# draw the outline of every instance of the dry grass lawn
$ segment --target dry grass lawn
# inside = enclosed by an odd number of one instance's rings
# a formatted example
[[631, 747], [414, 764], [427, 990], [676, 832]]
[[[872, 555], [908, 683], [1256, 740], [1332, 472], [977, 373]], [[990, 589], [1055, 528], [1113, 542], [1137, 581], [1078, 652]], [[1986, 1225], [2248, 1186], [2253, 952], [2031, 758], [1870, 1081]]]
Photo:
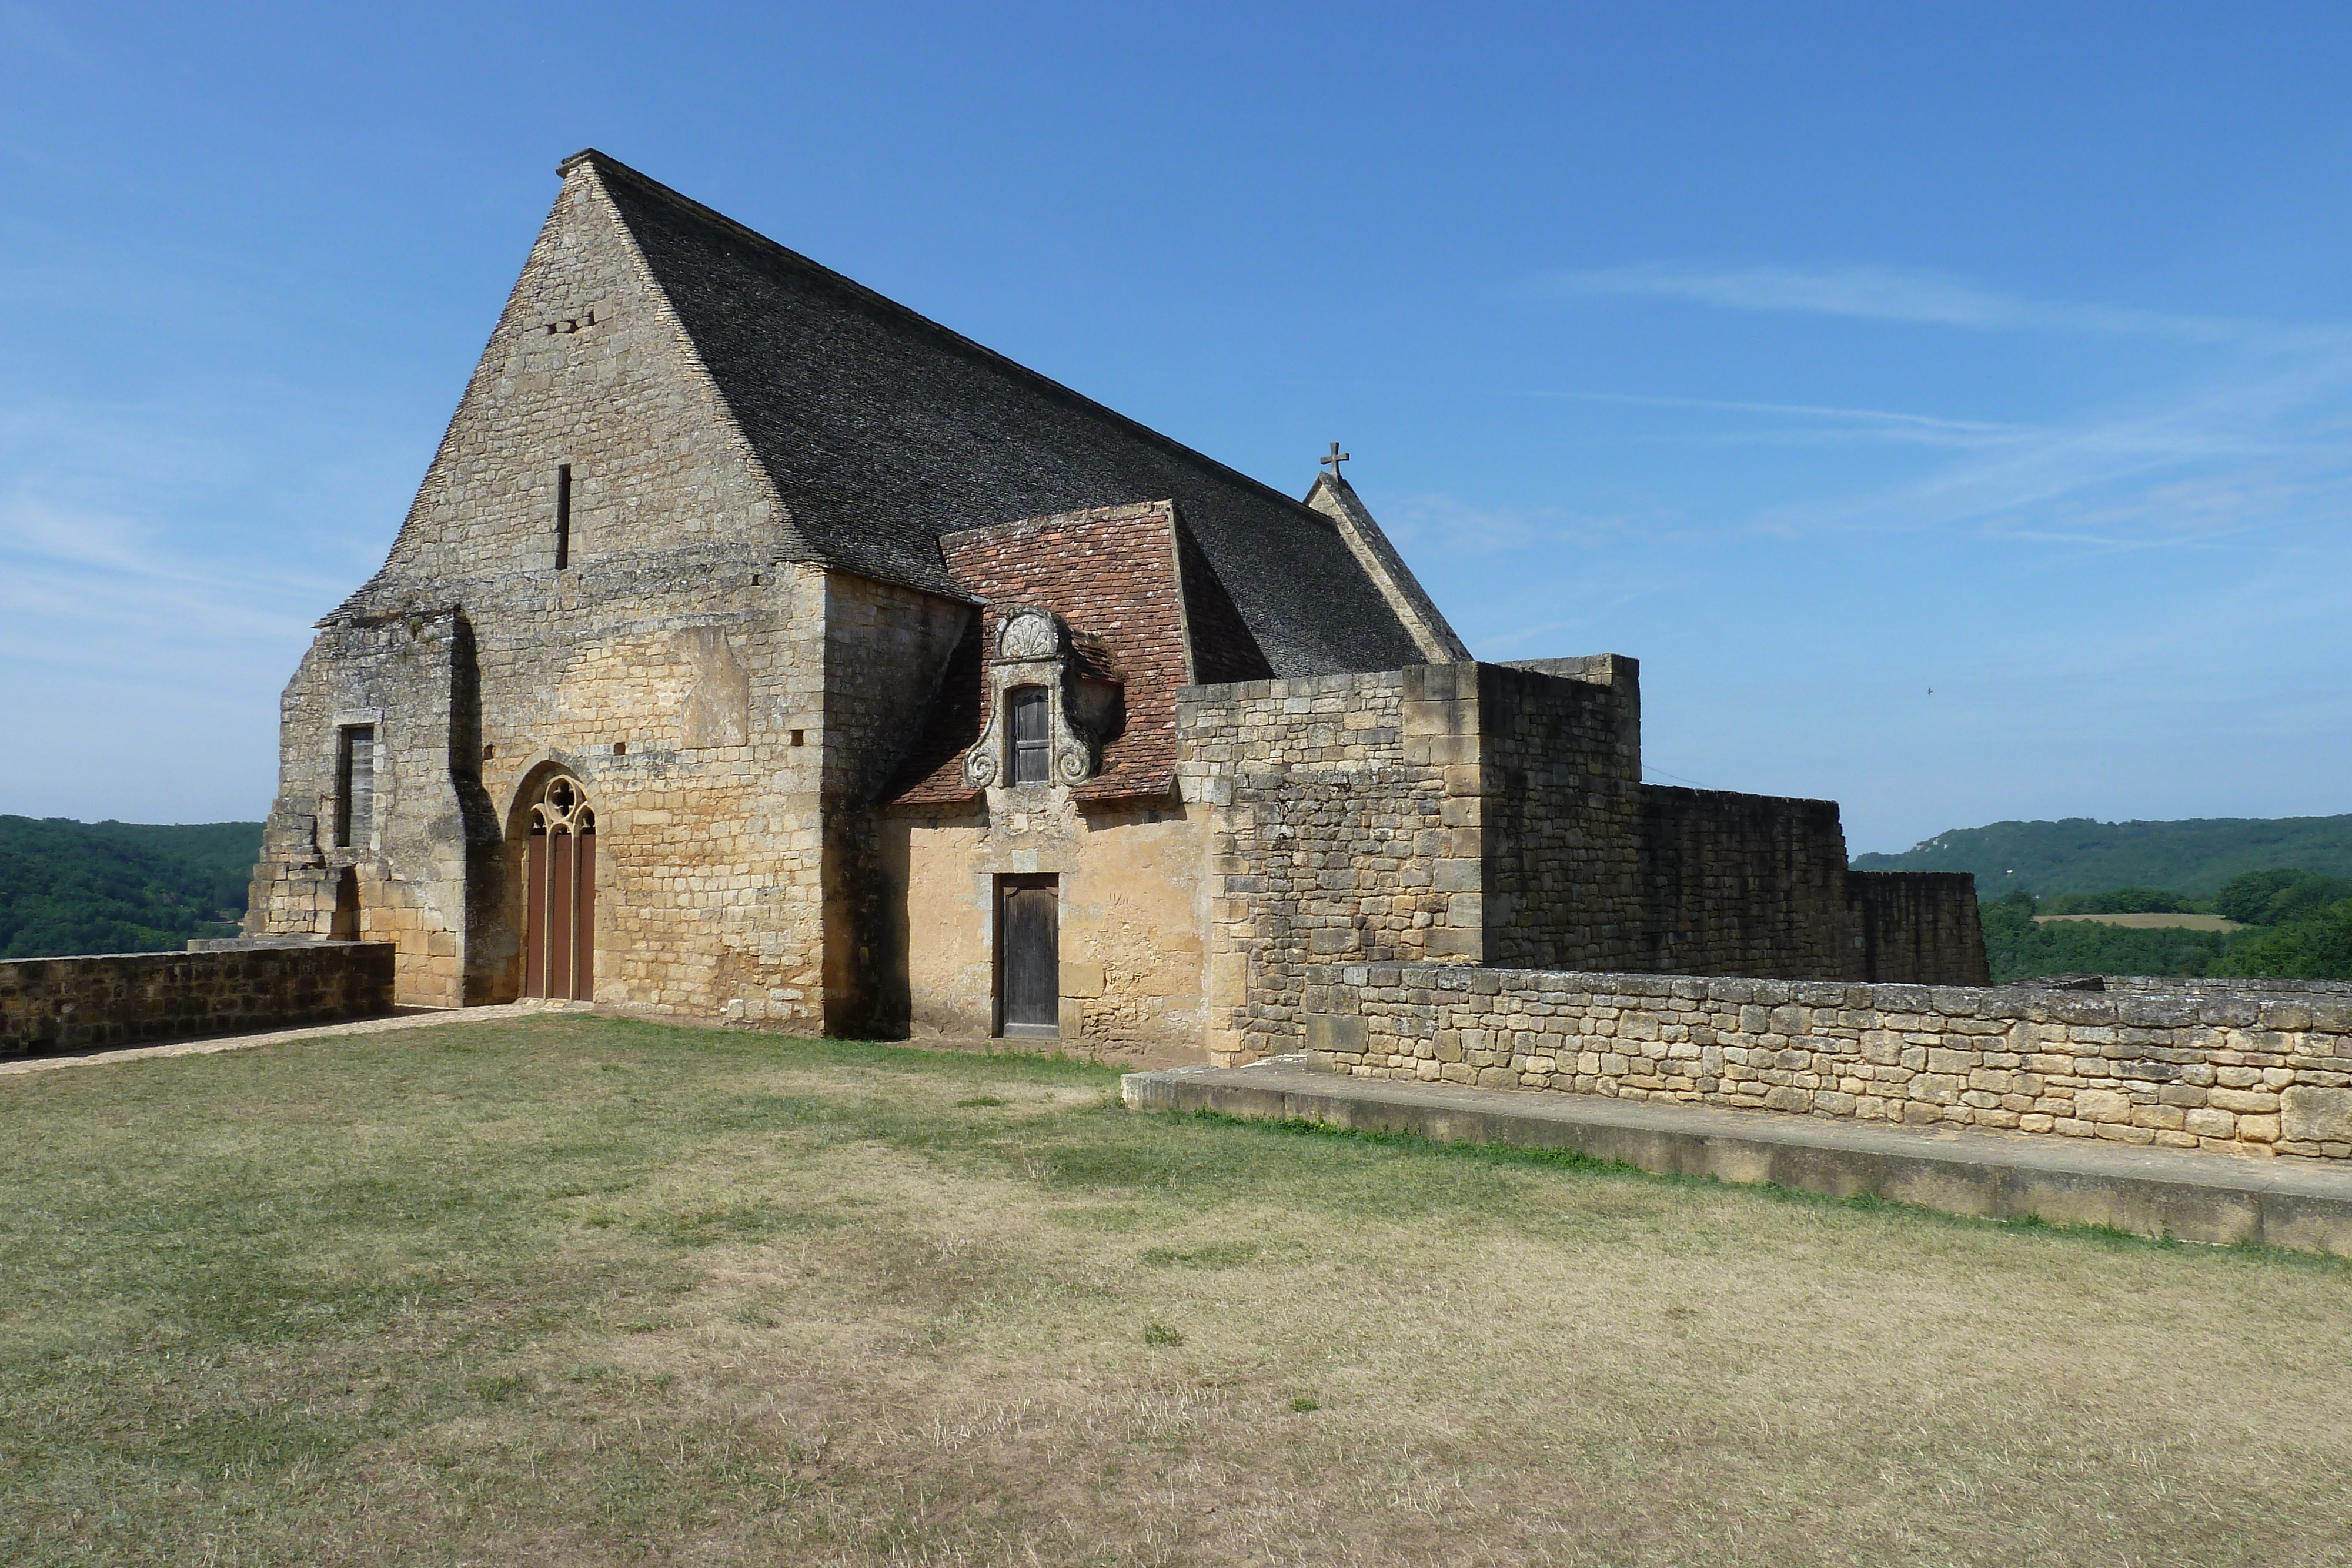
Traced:
[[2165, 1246], [1672, 1181], [1536, 1156], [1122, 1112], [1110, 1072], [1078, 1064], [791, 1041], [578, 1017], [488, 1024], [58, 1071], [0, 1081], [0, 1563], [2306, 1563], [2352, 1561], [2352, 1265], [2294, 1256]]

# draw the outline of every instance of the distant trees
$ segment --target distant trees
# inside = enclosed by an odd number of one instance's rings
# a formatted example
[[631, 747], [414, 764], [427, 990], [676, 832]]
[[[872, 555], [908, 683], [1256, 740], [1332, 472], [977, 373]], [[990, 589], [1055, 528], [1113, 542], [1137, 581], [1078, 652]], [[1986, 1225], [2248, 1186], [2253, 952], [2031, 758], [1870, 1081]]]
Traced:
[[2277, 868], [2245, 873], [2224, 884], [2213, 901], [2216, 911], [2228, 918], [2252, 925], [2272, 925], [2316, 915], [2326, 907], [2352, 898], [2352, 880], [2298, 870]]
[[2045, 895], [2090, 893], [2129, 886], [2178, 890], [2192, 896], [2209, 896], [2234, 876], [2269, 867], [2292, 866], [2352, 878], [2352, 814], [2325, 818], [2203, 820], [2107, 823], [2080, 818], [2058, 821], [2011, 821], [1945, 831], [1900, 855], [1862, 854], [1853, 859], [1855, 870], [1970, 871], [1988, 894], [2025, 887]]
[[234, 936], [244, 913], [247, 885], [262, 834], [260, 823], [163, 826], [0, 816], [0, 958], [177, 949], [194, 936]]
[[2186, 913], [2196, 911], [2194, 901], [2158, 887], [2121, 887], [2103, 893], [2081, 893], [2063, 894], [2042, 902], [2037, 913], [2046, 915], [2087, 914]]
[[[2352, 978], [2352, 880], [2292, 868], [2270, 868], [2239, 874], [2205, 904], [2159, 888], [2130, 887], [2039, 900], [2021, 890], [1979, 904], [1992, 976], [1997, 983], [2047, 974], [2097, 973], [2172, 976], [2217, 975], [2300, 979]], [[2239, 933], [2130, 929], [2084, 921], [2035, 922], [2035, 915], [2190, 913], [2209, 910], [2250, 927]]]
[[[2215, 973], [2230, 939], [2223, 933], [2177, 929], [2133, 929], [2076, 920], [2036, 924], [2035, 914], [2055, 912], [2021, 890], [1979, 904], [1992, 977], [1997, 984], [2040, 975], [2089, 973], [2180, 976]], [[2137, 913], [2140, 910], [2076, 910], [2080, 913]]]

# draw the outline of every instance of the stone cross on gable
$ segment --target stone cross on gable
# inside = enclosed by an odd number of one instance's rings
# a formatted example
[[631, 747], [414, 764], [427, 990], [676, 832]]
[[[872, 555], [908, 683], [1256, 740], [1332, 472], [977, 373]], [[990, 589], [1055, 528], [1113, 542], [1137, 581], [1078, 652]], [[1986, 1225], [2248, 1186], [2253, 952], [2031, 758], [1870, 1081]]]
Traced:
[[1339, 443], [1334, 441], [1330, 445], [1329, 454], [1318, 459], [1318, 465], [1327, 465], [1330, 468], [1333, 480], [1341, 479], [1340, 464], [1352, 459], [1350, 455], [1341, 451]]

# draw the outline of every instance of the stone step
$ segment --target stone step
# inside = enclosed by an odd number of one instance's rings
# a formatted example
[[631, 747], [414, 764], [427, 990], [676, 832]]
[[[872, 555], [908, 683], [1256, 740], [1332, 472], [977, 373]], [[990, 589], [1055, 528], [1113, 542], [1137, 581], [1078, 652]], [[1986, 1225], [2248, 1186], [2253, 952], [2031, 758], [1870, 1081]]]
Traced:
[[1133, 1111], [1207, 1111], [1250, 1120], [1298, 1120], [1350, 1130], [1412, 1133], [1436, 1141], [1564, 1149], [1657, 1173], [1776, 1186], [1842, 1197], [1871, 1196], [1959, 1215], [2103, 1226], [2141, 1235], [2213, 1244], [2256, 1244], [2352, 1257], [2352, 1171], [2335, 1162], [2171, 1151], [1976, 1131], [1925, 1129], [1691, 1105], [1336, 1076], [1297, 1054], [1234, 1069], [1191, 1067], [1125, 1075], [1124, 1103]]

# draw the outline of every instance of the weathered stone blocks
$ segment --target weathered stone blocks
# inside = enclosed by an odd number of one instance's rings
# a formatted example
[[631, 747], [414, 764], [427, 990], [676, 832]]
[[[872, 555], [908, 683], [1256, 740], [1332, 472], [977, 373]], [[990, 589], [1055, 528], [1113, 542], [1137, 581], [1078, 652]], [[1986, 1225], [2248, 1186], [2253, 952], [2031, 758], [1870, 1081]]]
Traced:
[[225, 947], [195, 952], [61, 957], [0, 962], [0, 1057], [131, 1044], [336, 1021], [389, 1012], [393, 1004], [394, 948], [384, 943], [317, 942]]
[[[1515, 1086], [1549, 1092], [1651, 1098], [1922, 1125], [1959, 1125], [2031, 1134], [2098, 1138], [2141, 1146], [2352, 1159], [2352, 1010], [2305, 1003], [2299, 1015], [2267, 999], [2184, 988], [2153, 1008], [2145, 996], [2109, 997], [2007, 988], [1825, 988], [1795, 982], [1406, 966], [1305, 969], [1319, 1012], [1362, 1021], [1360, 1047], [1320, 1025], [1331, 1065], [1360, 1076], [1429, 1077], [1441, 1066], [1451, 1082], [1479, 1082], [1489, 1069], [1507, 1065]], [[2280, 1016], [2309, 1016], [2313, 1028], [2290, 1031], [2251, 1027]], [[2171, 1021], [2127, 1028], [2115, 1021], [2128, 1002], [2134, 1016]]]

